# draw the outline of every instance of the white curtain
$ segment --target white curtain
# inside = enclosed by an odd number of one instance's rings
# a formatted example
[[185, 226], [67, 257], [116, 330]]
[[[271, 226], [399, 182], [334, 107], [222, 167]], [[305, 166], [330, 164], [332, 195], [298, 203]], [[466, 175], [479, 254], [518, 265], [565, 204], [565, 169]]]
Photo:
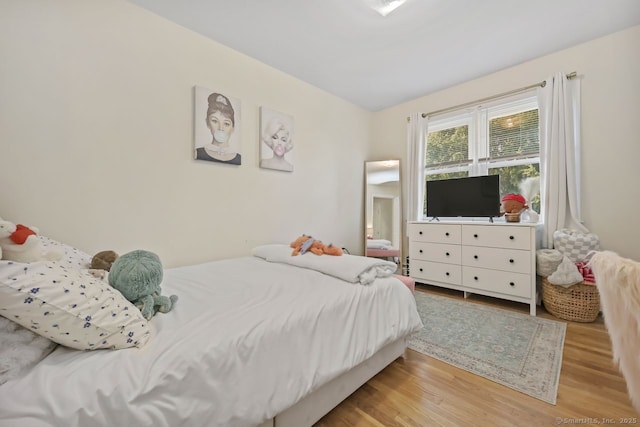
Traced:
[[422, 117], [422, 113], [414, 113], [410, 115], [407, 127], [407, 151], [408, 167], [407, 178], [403, 181], [407, 183], [405, 192], [406, 206], [405, 212], [407, 221], [414, 221], [423, 219], [424, 183], [424, 171], [425, 153], [427, 130], [427, 119]]
[[565, 73], [558, 73], [546, 80], [546, 85], [538, 89], [540, 136], [542, 218], [544, 223], [544, 230], [542, 241], [542, 248], [553, 248], [553, 231], [566, 227], [577, 229], [584, 232], [589, 231], [582, 224], [580, 209], [580, 82], [578, 78], [567, 79]]

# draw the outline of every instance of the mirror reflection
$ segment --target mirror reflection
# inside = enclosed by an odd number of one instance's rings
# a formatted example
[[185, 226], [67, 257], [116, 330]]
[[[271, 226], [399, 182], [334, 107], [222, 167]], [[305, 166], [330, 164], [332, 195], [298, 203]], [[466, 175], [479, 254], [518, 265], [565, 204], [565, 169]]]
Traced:
[[365, 197], [366, 201], [365, 208], [365, 234], [366, 238], [365, 245], [365, 252], [366, 256], [392, 260], [400, 266], [401, 254], [401, 199], [400, 160], [386, 160], [382, 161], [373, 161], [365, 162], [366, 184]]

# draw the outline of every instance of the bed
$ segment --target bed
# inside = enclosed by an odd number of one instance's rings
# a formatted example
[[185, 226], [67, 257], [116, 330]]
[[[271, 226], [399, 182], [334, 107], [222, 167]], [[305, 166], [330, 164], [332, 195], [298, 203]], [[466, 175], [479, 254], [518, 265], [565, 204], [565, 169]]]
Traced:
[[[163, 294], [177, 294], [179, 299], [171, 313], [157, 313], [146, 325], [145, 335], [136, 331], [137, 347], [83, 351], [60, 345], [42, 359], [22, 368], [19, 373], [0, 386], [0, 426], [112, 426], [116, 425], [193, 426], [310, 426], [378, 372], [403, 354], [407, 337], [422, 327], [413, 296], [407, 287], [391, 275], [396, 265], [386, 261], [354, 256], [332, 257], [309, 254], [292, 258], [286, 245], [265, 245], [255, 249], [251, 256], [236, 258], [165, 270], [162, 285]], [[57, 245], [65, 251], [64, 267], [65, 277], [73, 276], [76, 283], [89, 283], [97, 289], [103, 285], [90, 279], [79, 280], [74, 274], [85, 274], [87, 254], [50, 240], [49, 245]], [[16, 266], [0, 260], [0, 291], [5, 292]], [[34, 263], [28, 270], [49, 272], [53, 263]], [[0, 314], [10, 319], [4, 292], [0, 293]], [[112, 339], [121, 339], [134, 334], [124, 329]], [[142, 329], [137, 320], [126, 327]]]
[[388, 240], [384, 239], [367, 239], [366, 257], [370, 257], [386, 259], [391, 259], [397, 262], [400, 255], [399, 249], [392, 246], [392, 242]]

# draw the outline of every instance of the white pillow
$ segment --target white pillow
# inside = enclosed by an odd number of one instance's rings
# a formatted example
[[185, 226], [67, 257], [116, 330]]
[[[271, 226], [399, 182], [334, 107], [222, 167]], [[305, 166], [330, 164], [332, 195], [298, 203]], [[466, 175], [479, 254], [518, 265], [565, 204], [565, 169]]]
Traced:
[[144, 345], [150, 337], [149, 325], [138, 309], [105, 281], [94, 277], [86, 270], [72, 268], [58, 262], [19, 263], [10, 261], [0, 261], [0, 314], [32, 331], [57, 343], [69, 347], [82, 350], [106, 348], [117, 349]]
[[559, 285], [564, 287], [568, 287], [582, 282], [584, 278], [573, 261], [567, 256], [563, 256], [562, 260], [555, 271], [550, 275], [547, 278], [550, 283], [555, 285]]
[[290, 257], [293, 250], [289, 245], [279, 244], [267, 244], [254, 247], [252, 250], [252, 255], [266, 260], [270, 258], [275, 258]]
[[368, 239], [367, 242], [367, 248], [372, 249], [381, 249], [390, 248], [392, 244], [391, 241], [382, 239]]

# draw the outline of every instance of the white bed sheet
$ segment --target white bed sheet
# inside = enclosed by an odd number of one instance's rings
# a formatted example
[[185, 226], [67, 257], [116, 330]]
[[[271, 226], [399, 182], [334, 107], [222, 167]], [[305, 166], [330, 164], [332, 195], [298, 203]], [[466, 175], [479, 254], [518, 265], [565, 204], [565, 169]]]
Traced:
[[269, 262], [256, 257], [246, 257], [166, 270], [162, 294], [177, 294], [179, 299], [171, 313], [155, 315], [151, 323], [153, 335], [149, 343], [141, 349], [78, 351], [60, 347], [23, 377], [0, 386], [0, 426], [65, 426], [119, 426], [132, 425], [177, 426], [254, 426], [286, 409], [309, 393], [368, 358], [385, 345], [422, 327], [412, 293], [394, 277], [381, 278], [368, 286], [346, 282], [315, 271]]
[[392, 246], [392, 242], [388, 240], [382, 239], [367, 239], [367, 248], [370, 249], [380, 249], [391, 248]]

